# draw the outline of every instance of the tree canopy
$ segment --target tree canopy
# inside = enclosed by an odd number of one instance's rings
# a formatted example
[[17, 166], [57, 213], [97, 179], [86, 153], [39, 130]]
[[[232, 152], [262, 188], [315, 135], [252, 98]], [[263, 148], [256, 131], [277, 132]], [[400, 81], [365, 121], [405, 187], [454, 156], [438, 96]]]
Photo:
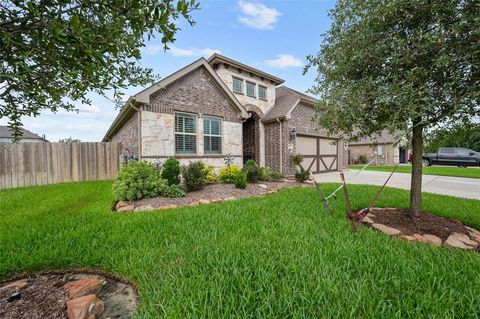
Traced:
[[0, 2], [0, 51], [2, 58], [0, 77], [0, 118], [6, 117], [15, 136], [21, 135], [21, 116], [38, 116], [42, 110], [48, 109], [55, 112], [60, 109], [71, 110], [75, 108], [73, 101], [88, 103], [87, 93], [92, 92], [105, 95], [106, 91], [113, 90], [116, 101], [121, 100], [121, 90], [129, 85], [144, 85], [150, 83], [155, 79], [152, 69], [142, 67], [137, 63], [141, 56], [140, 49], [145, 46], [145, 42], [158, 35], [166, 49], [168, 44], [175, 41], [175, 34], [179, 29], [176, 22], [180, 17], [193, 24], [191, 12], [199, 7], [194, 0], [31, 0], [6, 0]]
[[475, 151], [480, 152], [480, 123], [460, 123], [462, 124], [457, 124], [446, 127], [442, 127], [434, 130], [426, 134], [426, 143], [425, 152], [435, 152], [442, 147], [461, 147], [470, 149]]
[[412, 144], [414, 156], [411, 197], [411, 209], [416, 212], [420, 211], [421, 198], [421, 161], [424, 129], [439, 123], [467, 121], [480, 112], [480, 0], [385, 0], [338, 0], [336, 6], [330, 13], [333, 22], [317, 54], [309, 56], [307, 68], [315, 68], [318, 74], [311, 92], [321, 97], [319, 122], [331, 133], [338, 133], [355, 138], [365, 137], [384, 129], [412, 132]]

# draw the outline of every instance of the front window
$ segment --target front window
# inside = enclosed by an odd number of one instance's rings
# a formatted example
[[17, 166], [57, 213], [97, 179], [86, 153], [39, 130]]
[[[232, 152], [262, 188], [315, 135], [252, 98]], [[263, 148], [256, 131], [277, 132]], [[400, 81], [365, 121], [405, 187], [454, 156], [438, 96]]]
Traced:
[[196, 154], [196, 115], [192, 114], [184, 113], [175, 113], [175, 152], [178, 154]]
[[247, 90], [246, 89], [247, 93], [247, 96], [254, 97], [255, 97], [255, 85], [256, 87], [255, 83], [247, 82], [246, 88]]
[[233, 91], [236, 93], [243, 93], [243, 80], [238, 78], [233, 78]]
[[267, 88], [263, 86], [259, 86], [258, 90], [259, 98], [262, 99], [266, 100], [267, 98], [267, 94], [266, 92]]
[[221, 154], [221, 143], [222, 145], [221, 136], [221, 119], [216, 117], [204, 116], [204, 150], [205, 154]]

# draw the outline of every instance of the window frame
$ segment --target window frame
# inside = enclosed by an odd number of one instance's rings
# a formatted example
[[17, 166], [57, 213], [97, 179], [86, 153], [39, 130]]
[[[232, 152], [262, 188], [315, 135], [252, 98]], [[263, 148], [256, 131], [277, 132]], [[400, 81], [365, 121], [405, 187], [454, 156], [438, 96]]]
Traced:
[[[244, 94], [243, 89], [244, 91], [244, 79], [234, 76], [231, 77], [233, 78], [232, 85], [232, 91], [235, 93], [240, 94]], [[235, 87], [234, 82], [235, 84], [235, 80], [240, 81], [241, 85], [241, 87], [240, 91], [236, 90]]]
[[[215, 116], [205, 115], [203, 116], [203, 120], [204, 150], [204, 154], [215, 155], [217, 155], [222, 154], [223, 146], [223, 120], [221, 117]], [[219, 122], [219, 134], [212, 134], [211, 131], [211, 125], [210, 128], [210, 133], [207, 134], [205, 131], [205, 126], [206, 120], [218, 120]], [[206, 150], [207, 143], [205, 142], [207, 138], [211, 138], [212, 137], [216, 137], [220, 138], [220, 145], [219, 143], [220, 149], [217, 151], [213, 151], [211, 150], [211, 146], [212, 144], [210, 139], [210, 150]]]
[[[257, 86], [255, 82], [249, 81], [247, 79], [246, 83], [245, 88], [246, 86], [246, 94], [249, 98], [250, 97], [256, 98], [256, 86]], [[249, 94], [248, 90], [249, 84], [252, 85], [253, 85], [253, 94]]]
[[[263, 100], [267, 100], [267, 87], [263, 85], [260, 85], [259, 83], [258, 88], [258, 95], [259, 99]], [[264, 97], [260, 96], [260, 88], [263, 88], [265, 93], [265, 96]]]
[[[174, 140], [175, 154], [178, 155], [197, 155], [198, 153], [198, 135], [197, 137], [198, 131], [198, 118], [197, 114], [193, 113], [183, 112], [174, 112]], [[194, 133], [184, 132], [178, 132], [177, 129], [176, 121], [177, 115], [182, 116], [193, 116], [194, 120], [195, 127], [195, 131]], [[195, 150], [192, 152], [182, 151], [178, 151], [177, 148], [177, 141], [176, 137], [177, 135], [181, 135], [183, 136], [187, 135], [191, 136], [195, 136]], [[183, 129], [185, 129], [185, 121], [183, 124]], [[184, 140], [184, 145], [182, 146], [185, 146], [185, 142]]]

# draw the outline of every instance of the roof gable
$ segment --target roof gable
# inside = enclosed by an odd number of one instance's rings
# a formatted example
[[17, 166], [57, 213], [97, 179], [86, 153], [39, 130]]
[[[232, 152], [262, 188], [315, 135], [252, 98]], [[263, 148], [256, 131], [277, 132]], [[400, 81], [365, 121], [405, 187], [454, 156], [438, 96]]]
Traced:
[[230, 90], [226, 86], [217, 74], [207, 62], [204, 58], [201, 58], [196, 61], [192, 63], [172, 74], [163, 79], [150, 87], [140, 92], [133, 97], [137, 102], [147, 104], [150, 102], [150, 96], [156, 92], [164, 88], [201, 67], [203, 67], [206, 71], [213, 79], [220, 88], [225, 94], [228, 99], [235, 105], [240, 112], [243, 118], [248, 118], [248, 114]]

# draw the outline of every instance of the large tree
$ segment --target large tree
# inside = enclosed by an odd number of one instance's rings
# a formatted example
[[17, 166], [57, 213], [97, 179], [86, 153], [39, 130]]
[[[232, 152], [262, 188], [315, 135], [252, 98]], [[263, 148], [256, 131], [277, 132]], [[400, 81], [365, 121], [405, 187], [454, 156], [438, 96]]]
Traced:
[[191, 11], [197, 9], [198, 4], [193, 0], [8, 0], [2, 0], [0, 4], [0, 52], [2, 59], [0, 70], [0, 118], [6, 117], [15, 136], [21, 135], [21, 116], [37, 116], [43, 110], [48, 109], [55, 112], [60, 109], [71, 110], [75, 108], [72, 101], [90, 102], [86, 96], [90, 91], [105, 95], [107, 91], [113, 90], [116, 99], [120, 100], [119, 92], [129, 85], [144, 85], [153, 81], [154, 77], [151, 69], [141, 67], [138, 62], [141, 57], [140, 50], [151, 37], [159, 36], [161, 42], [166, 46], [175, 40], [174, 35], [179, 29], [175, 21], [182, 17], [192, 24]]
[[410, 210], [418, 214], [421, 210], [421, 201], [423, 134], [425, 130], [435, 124], [453, 121], [465, 121], [480, 113], [480, 0], [338, 0], [336, 6], [330, 13], [333, 22], [322, 43], [318, 54], [309, 56], [307, 68], [312, 67], [318, 71], [316, 82], [311, 91], [321, 97], [319, 122], [332, 133], [339, 133], [354, 138], [369, 136], [383, 129], [402, 130], [410, 134], [413, 153], [413, 164], [410, 197]]

